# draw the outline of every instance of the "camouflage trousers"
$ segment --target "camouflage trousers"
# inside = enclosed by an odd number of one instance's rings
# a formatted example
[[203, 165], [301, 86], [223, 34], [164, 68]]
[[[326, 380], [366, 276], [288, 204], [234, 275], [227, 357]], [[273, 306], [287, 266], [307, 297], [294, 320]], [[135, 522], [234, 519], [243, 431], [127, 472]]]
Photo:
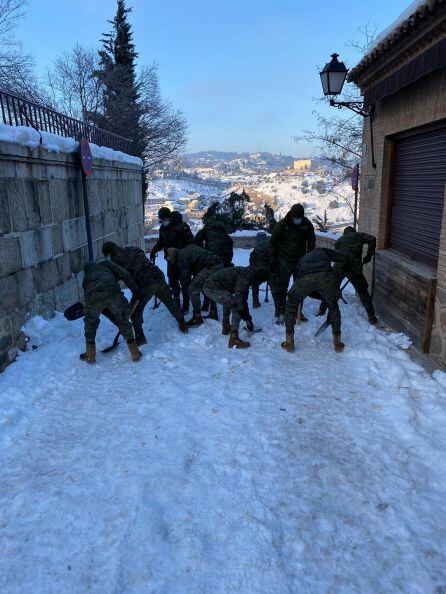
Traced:
[[183, 304], [189, 306], [189, 295], [187, 289], [180, 286], [179, 274], [177, 266], [172, 264], [169, 261], [167, 264], [167, 269], [168, 283], [172, 294], [175, 301], [180, 305], [180, 296], [182, 292], [183, 298]]
[[223, 322], [229, 322], [230, 320], [231, 331], [234, 332], [238, 331], [241, 320], [245, 320], [250, 319], [249, 308], [246, 300], [242, 303], [229, 291], [217, 286], [208, 284], [204, 288], [204, 293], [210, 300], [220, 304], [223, 306]]
[[275, 316], [285, 315], [288, 287], [292, 276], [295, 281], [297, 268], [297, 263], [292, 263], [281, 260], [278, 264], [278, 271], [270, 275], [269, 282], [270, 287], [275, 306]]
[[206, 280], [215, 272], [223, 268], [223, 264], [218, 264], [211, 267], [203, 268], [193, 279], [189, 284], [188, 291], [192, 305], [194, 313], [198, 313], [201, 312], [201, 295]]
[[107, 317], [110, 317], [118, 328], [124, 338], [128, 341], [134, 339], [134, 335], [132, 325], [129, 320], [130, 308], [129, 304], [123, 294], [93, 300], [87, 300], [85, 305], [84, 332], [87, 343], [94, 343], [97, 331], [100, 321], [100, 314], [107, 310]]
[[147, 304], [154, 295], [163, 303], [171, 315], [178, 321], [183, 320], [183, 314], [177, 302], [173, 299], [171, 291], [164, 278], [157, 282], [141, 288], [141, 297], [137, 306], [131, 316], [131, 319], [136, 335], [143, 333], [143, 316], [144, 310]]
[[338, 304], [338, 300], [340, 296], [339, 286], [335, 274], [331, 271], [311, 274], [298, 279], [293, 285], [288, 293], [286, 305], [285, 325], [287, 332], [293, 332], [297, 317], [299, 304], [305, 297], [317, 294], [317, 298], [323, 299], [327, 306], [329, 311], [329, 321], [332, 327], [333, 333], [339, 333], [341, 330], [341, 316]]
[[[333, 268], [333, 272], [335, 276], [338, 287], [340, 287], [344, 278], [348, 279], [355, 290], [362, 304], [366, 311], [374, 314], [374, 308], [371, 296], [368, 291], [368, 283], [362, 271], [363, 270], [346, 270], [342, 264], [335, 264]], [[322, 305], [323, 311], [326, 311], [326, 305], [323, 300]]]

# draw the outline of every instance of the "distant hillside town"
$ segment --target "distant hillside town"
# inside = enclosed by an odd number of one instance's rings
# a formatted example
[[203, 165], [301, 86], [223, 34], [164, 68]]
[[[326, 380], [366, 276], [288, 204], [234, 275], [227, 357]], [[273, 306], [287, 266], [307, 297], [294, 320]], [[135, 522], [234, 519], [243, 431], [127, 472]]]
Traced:
[[297, 158], [286, 155], [277, 155], [262, 152], [246, 153], [209, 151], [183, 155], [183, 159], [168, 162], [160, 169], [156, 170], [149, 182], [145, 210], [146, 235], [156, 234], [159, 226], [157, 214], [160, 207], [165, 206], [181, 212], [193, 229], [198, 230], [202, 224], [201, 220], [208, 207], [215, 201], [221, 201], [233, 192], [244, 192], [249, 196], [248, 213], [252, 219], [258, 218], [266, 203], [273, 209], [277, 220], [284, 216], [292, 204], [299, 202], [304, 205], [307, 215], [321, 229], [341, 229], [353, 221], [353, 192], [347, 175], [321, 159]]

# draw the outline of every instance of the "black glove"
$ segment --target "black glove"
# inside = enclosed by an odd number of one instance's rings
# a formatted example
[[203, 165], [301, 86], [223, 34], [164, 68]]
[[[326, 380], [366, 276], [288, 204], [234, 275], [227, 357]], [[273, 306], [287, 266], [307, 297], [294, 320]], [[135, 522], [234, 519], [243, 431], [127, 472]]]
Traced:
[[279, 267], [277, 262], [272, 262], [270, 265], [270, 269], [271, 273], [276, 274], [278, 273]]
[[150, 255], [149, 257], [153, 264], [154, 262], [155, 264], [157, 253], [157, 252], [152, 249], [151, 253], [150, 251]]

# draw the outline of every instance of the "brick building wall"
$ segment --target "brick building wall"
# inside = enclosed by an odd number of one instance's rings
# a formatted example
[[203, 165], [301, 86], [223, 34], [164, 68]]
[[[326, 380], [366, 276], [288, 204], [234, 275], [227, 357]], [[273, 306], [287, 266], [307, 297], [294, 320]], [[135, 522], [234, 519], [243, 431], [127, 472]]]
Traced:
[[[81, 297], [82, 268], [88, 258], [81, 176], [76, 155], [50, 152], [40, 148], [32, 150], [10, 143], [0, 142], [0, 371], [13, 361], [19, 348], [25, 348], [25, 337], [20, 330], [29, 315], [53, 316], [55, 310], [61, 311]], [[141, 170], [139, 166], [95, 158], [93, 174], [88, 181], [94, 258], [101, 257], [100, 248], [104, 240], [115, 240], [122, 243], [143, 246], [143, 213], [141, 193]]]
[[[385, 248], [390, 179], [392, 136], [404, 132], [418, 128], [422, 131], [424, 127], [437, 123], [446, 122], [446, 71], [441, 70], [424, 77], [416, 83], [407, 87], [377, 103], [376, 108], [376, 116], [373, 124], [374, 132], [376, 169], [372, 168], [369, 122], [365, 121], [364, 132], [364, 149], [361, 179], [361, 196], [359, 218], [359, 229], [370, 233], [376, 236], [378, 249]], [[446, 362], [446, 208], [443, 215], [443, 222], [437, 278], [436, 300], [430, 351], [434, 355]]]

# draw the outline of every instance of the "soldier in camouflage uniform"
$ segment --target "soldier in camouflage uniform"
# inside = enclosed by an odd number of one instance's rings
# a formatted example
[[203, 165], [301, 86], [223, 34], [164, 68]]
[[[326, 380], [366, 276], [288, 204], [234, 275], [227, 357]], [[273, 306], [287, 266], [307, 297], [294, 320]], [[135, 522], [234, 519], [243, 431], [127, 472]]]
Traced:
[[[294, 204], [283, 220], [279, 221], [275, 226], [272, 232], [270, 246], [271, 277], [269, 281], [275, 306], [276, 323], [283, 324], [284, 318], [287, 292], [291, 276], [296, 279], [297, 268], [300, 260], [306, 253], [314, 249], [316, 239], [313, 225], [304, 215], [304, 207], [300, 204]], [[306, 317], [302, 316], [302, 321], [307, 321]]]
[[[376, 238], [365, 233], [355, 231], [354, 227], [346, 227], [343, 236], [336, 241], [335, 246], [336, 251], [350, 258], [352, 262], [352, 266], [348, 269], [341, 263], [336, 263], [334, 267], [334, 272], [336, 276], [339, 287], [345, 277], [348, 279], [356, 291], [361, 302], [367, 313], [369, 322], [376, 325], [377, 321], [372, 300], [368, 290], [368, 283], [363, 273], [363, 265], [371, 261], [375, 252], [376, 246]], [[321, 303], [319, 315], [323, 315], [326, 308], [325, 304]], [[367, 244], [367, 253], [363, 259], [363, 247]]]
[[[182, 215], [177, 211], [171, 211], [166, 207], [161, 207], [158, 213], [160, 223], [159, 238], [157, 242], [150, 252], [150, 260], [155, 263], [157, 253], [161, 250], [164, 250], [165, 258], [167, 255], [167, 249], [173, 247], [179, 249], [194, 243], [194, 237], [188, 224], [183, 219]], [[181, 288], [176, 268], [168, 264], [167, 269], [168, 282], [175, 300], [180, 307], [181, 305], [180, 298]], [[189, 294], [183, 292], [183, 312], [189, 311]]]
[[140, 299], [131, 317], [135, 333], [136, 343], [140, 346], [147, 343], [143, 330], [143, 316], [144, 310], [147, 304], [154, 295], [164, 304], [169, 312], [177, 321], [181, 332], [187, 333], [187, 327], [184, 319], [184, 315], [177, 303], [173, 300], [171, 292], [166, 282], [163, 272], [147, 258], [143, 250], [134, 246], [120, 247], [115, 242], [105, 242], [102, 248], [102, 252], [106, 258], [110, 257], [113, 262], [119, 265], [127, 271], [133, 278], [140, 288]]
[[[206, 279], [219, 269], [223, 268], [223, 264], [220, 258], [216, 255], [196, 245], [191, 244], [179, 250], [172, 248], [167, 249], [167, 260], [171, 265], [176, 267], [183, 291], [187, 291], [190, 297], [193, 308], [193, 316], [187, 323], [188, 326], [198, 326], [204, 323], [201, 314], [201, 295]], [[215, 306], [215, 315], [209, 315], [211, 319], [218, 319], [217, 311]]]
[[248, 302], [249, 288], [255, 282], [260, 283], [265, 281], [269, 273], [269, 269], [236, 266], [231, 268], [225, 268], [216, 272], [209, 277], [206, 281], [203, 289], [205, 294], [212, 300], [223, 305], [222, 335], [230, 335], [228, 344], [228, 348], [248, 348], [251, 343], [240, 340], [238, 332], [241, 319], [246, 321], [248, 330], [253, 330], [253, 325], [252, 318], [249, 312]]
[[221, 258], [224, 267], [228, 267], [232, 265], [233, 251], [233, 241], [226, 228], [223, 222], [217, 221], [206, 223], [205, 221], [205, 217], [202, 218], [205, 223], [203, 228], [197, 232], [195, 239], [195, 243], [199, 246], [215, 254]]
[[351, 263], [349, 258], [334, 250], [322, 248], [318, 248], [313, 250], [300, 259], [297, 271], [297, 277], [288, 294], [287, 298], [285, 324], [286, 328], [286, 340], [282, 343], [282, 347], [289, 352], [293, 352], [295, 347], [294, 342], [294, 329], [300, 304], [305, 297], [309, 296], [324, 300], [329, 310], [329, 321], [332, 327], [333, 335], [333, 344], [336, 351], [340, 352], [345, 348], [341, 340], [341, 317], [338, 302], [340, 295], [339, 285], [330, 262], [340, 263], [348, 268]]
[[84, 267], [83, 287], [85, 300], [85, 309], [84, 325], [86, 344], [86, 352], [80, 355], [81, 359], [91, 364], [96, 363], [96, 351], [95, 342], [96, 334], [100, 321], [100, 314], [106, 309], [109, 313], [126, 341], [133, 361], [139, 361], [141, 354], [135, 341], [132, 325], [129, 320], [130, 307], [121, 290], [118, 281], [122, 280], [132, 292], [134, 300], [140, 297], [140, 289], [128, 272], [113, 262], [103, 261], [98, 263], [88, 262]]
[[[270, 264], [270, 239], [264, 231], [259, 231], [256, 236], [256, 246], [250, 254], [249, 263], [250, 266], [257, 267], [269, 268]], [[261, 305], [259, 297], [260, 284], [254, 283], [251, 288], [252, 296], [253, 308], [259, 308]]]

